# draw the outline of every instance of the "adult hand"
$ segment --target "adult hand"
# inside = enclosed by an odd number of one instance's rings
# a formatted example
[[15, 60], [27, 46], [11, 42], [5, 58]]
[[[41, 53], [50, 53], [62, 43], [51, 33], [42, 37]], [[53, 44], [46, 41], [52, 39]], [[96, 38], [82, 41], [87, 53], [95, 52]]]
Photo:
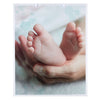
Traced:
[[78, 80], [84, 78], [85, 78], [85, 55], [80, 55], [78, 56], [72, 60], [70, 61], [65, 61], [67, 62], [63, 65], [61, 66], [51, 66], [39, 64], [37, 64], [33, 67], [33, 71], [38, 75], [37, 77], [44, 82], [48, 84], [50, 84], [60, 82], [66, 82]]

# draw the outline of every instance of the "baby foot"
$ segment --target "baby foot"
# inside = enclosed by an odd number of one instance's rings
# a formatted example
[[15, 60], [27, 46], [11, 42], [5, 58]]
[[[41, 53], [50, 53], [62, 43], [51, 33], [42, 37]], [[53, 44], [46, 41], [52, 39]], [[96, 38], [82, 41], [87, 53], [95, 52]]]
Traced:
[[28, 34], [27, 41], [27, 45], [29, 49], [29, 52], [33, 53], [32, 54], [32, 56], [34, 56], [36, 60], [37, 60], [45, 64], [54, 65], [60, 65], [64, 64], [64, 63], [66, 60], [65, 56], [64, 56], [62, 51], [56, 44], [53, 40], [49, 33], [41, 26], [42, 25], [37, 24], [33, 27], [34, 31], [38, 34], [33, 33], [35, 32], [30, 31]]
[[82, 36], [80, 27], [76, 27], [75, 24], [76, 23], [69, 23], [66, 28], [65, 32], [64, 32], [62, 41], [60, 47], [62, 50], [67, 59], [69, 60], [76, 56], [80, 51], [83, 46], [83, 36]]

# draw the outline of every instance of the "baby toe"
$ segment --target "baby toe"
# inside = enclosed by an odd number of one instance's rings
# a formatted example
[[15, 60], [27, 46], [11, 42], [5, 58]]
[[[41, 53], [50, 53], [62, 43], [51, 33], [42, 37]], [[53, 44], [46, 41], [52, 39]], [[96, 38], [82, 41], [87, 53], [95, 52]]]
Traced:
[[83, 42], [79, 42], [79, 47], [82, 48], [83, 46]]
[[77, 36], [79, 36], [81, 33], [81, 28], [79, 27], [77, 27], [75, 31], [76, 31]]
[[27, 40], [29, 41], [33, 41], [33, 39], [37, 36], [33, 31], [29, 31], [28, 34]]
[[82, 42], [84, 38], [82, 37], [84, 36], [80, 36], [78, 39], [79, 42]]
[[34, 25], [33, 29], [37, 34], [38, 36], [42, 35], [40, 36], [44, 36], [48, 34], [48, 33], [44, 28], [42, 25], [38, 24], [37, 24], [35, 25]]
[[71, 32], [75, 30], [76, 26], [77, 25], [73, 22], [71, 22], [67, 24], [66, 31]]
[[34, 32], [33, 31], [29, 31], [28, 34], [29, 36], [33, 36], [34, 34]]
[[28, 34], [27, 39], [29, 41], [33, 41], [33, 40], [32, 36], [29, 36]]
[[28, 49], [32, 54], [34, 52], [34, 48], [33, 47], [29, 47]]
[[27, 44], [28, 47], [31, 47], [32, 45], [32, 41], [28, 41]]

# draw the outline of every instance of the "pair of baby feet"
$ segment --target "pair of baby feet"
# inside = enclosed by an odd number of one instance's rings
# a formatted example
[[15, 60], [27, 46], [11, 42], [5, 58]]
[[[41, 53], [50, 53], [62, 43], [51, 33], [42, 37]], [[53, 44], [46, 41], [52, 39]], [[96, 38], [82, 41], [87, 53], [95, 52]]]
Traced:
[[75, 23], [68, 23], [68, 24], [63, 35], [63, 37], [60, 47], [58, 47], [58, 46], [54, 41], [51, 36], [41, 25], [37, 24], [33, 27], [33, 28], [36, 33], [32, 32], [34, 31], [29, 31], [27, 38], [27, 44], [29, 51], [30, 52], [31, 52], [35, 59], [40, 62], [45, 64], [54, 65], [58, 65], [56, 66], [64, 64], [66, 60], [69, 60], [74, 58], [80, 51], [83, 46], [83, 38], [82, 36], [80, 27], [76, 27]]

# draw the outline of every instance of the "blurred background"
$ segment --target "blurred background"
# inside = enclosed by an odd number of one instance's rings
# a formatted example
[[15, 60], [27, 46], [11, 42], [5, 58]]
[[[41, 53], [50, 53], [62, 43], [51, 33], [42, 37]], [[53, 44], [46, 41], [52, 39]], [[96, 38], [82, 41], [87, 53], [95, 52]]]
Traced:
[[[53, 5], [47, 4], [36, 4], [24, 5], [20, 5], [16, 4], [18, 5], [14, 5], [14, 9], [15, 25], [15, 39], [19, 41], [18, 38], [19, 35], [22, 35], [27, 36], [28, 32], [28, 31], [33, 30], [33, 26], [36, 24], [40, 24], [50, 33], [57, 44], [59, 45], [62, 39], [62, 35], [64, 31], [66, 26], [69, 22], [74, 21], [83, 17], [86, 16], [86, 5], [84, 4], [51, 4]], [[86, 82], [85, 80], [81, 80], [73, 82], [56, 84], [52, 85], [44, 85], [38, 81], [35, 77], [31, 78], [27, 75], [23, 68], [22, 68], [18, 65], [16, 61], [15, 62], [15, 94], [19, 95], [24, 94], [24, 95], [29, 94], [29, 95], [36, 94], [86, 94]]]

